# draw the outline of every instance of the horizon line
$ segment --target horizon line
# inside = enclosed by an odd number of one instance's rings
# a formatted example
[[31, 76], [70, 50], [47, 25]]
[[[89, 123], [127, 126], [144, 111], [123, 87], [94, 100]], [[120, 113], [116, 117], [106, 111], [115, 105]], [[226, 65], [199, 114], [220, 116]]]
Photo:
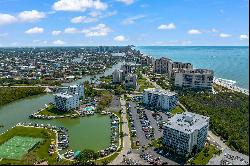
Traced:
[[154, 46], [150, 45], [137, 45], [139, 46], [131, 45], [90, 45], [74, 46], [54, 46], [50, 45], [52, 46], [0, 46], [0, 48], [38, 48], [55, 47], [101, 47], [99, 46], [108, 47], [124, 47], [128, 46], [141, 47], [249, 47], [249, 45], [195, 45], [191, 46], [175, 45], [152, 45]]

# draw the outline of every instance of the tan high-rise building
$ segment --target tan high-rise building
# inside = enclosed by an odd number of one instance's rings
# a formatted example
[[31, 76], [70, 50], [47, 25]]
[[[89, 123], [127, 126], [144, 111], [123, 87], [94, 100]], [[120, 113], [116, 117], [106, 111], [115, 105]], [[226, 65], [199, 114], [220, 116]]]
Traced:
[[212, 89], [213, 83], [214, 73], [212, 70], [202, 69], [191, 69], [193, 70], [186, 69], [182, 69], [175, 73], [175, 86], [184, 88], [199, 89]]

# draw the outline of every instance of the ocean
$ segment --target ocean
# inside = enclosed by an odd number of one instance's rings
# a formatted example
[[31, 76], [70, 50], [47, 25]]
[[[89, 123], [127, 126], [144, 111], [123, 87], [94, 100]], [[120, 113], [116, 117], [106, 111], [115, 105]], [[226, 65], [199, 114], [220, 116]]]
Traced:
[[146, 55], [151, 56], [155, 58], [166, 57], [171, 59], [174, 61], [185, 62], [189, 62], [193, 64], [194, 68], [205, 68], [214, 70], [215, 78], [221, 78], [229, 80], [236, 81], [236, 86], [249, 90], [249, 46], [141, 46], [136, 48]]

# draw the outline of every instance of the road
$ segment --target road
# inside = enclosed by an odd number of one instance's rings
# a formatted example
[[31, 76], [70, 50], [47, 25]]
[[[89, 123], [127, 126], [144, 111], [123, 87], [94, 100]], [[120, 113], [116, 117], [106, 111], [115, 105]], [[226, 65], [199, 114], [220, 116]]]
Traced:
[[124, 95], [122, 95], [120, 99], [122, 110], [122, 116], [121, 114], [123, 123], [122, 126], [122, 131], [125, 135], [126, 134], [123, 138], [123, 148], [120, 153], [116, 158], [116, 159], [112, 161], [109, 165], [124, 165], [123, 160], [123, 156], [128, 154], [127, 153], [131, 150], [130, 131], [129, 133], [128, 121], [126, 115], [127, 117], [126, 108], [126, 103], [124, 99]]
[[223, 142], [220, 138], [220, 137], [217, 136], [213, 133], [211, 133], [213, 132], [209, 130], [208, 132], [208, 136], [218, 144], [221, 148], [221, 150], [223, 150], [227, 148], [227, 149], [231, 149], [224, 143]]

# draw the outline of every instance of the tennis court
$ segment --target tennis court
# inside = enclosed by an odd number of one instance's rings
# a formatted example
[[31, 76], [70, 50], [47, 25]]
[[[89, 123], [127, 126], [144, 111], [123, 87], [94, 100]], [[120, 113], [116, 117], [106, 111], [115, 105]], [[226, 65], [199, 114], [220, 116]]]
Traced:
[[36, 145], [43, 140], [42, 138], [24, 137], [16, 136], [3, 143], [5, 144], [0, 145], [0, 158], [9, 159], [21, 160], [24, 155], [28, 153], [30, 149], [31, 149]]

